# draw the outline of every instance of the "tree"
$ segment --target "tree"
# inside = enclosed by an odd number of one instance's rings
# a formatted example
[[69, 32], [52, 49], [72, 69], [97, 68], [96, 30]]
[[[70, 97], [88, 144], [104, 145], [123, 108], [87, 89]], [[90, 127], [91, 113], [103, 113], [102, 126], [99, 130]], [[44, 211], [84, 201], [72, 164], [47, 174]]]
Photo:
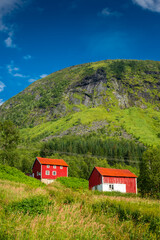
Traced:
[[139, 185], [142, 195], [146, 195], [146, 194], [154, 196], [160, 196], [159, 193], [160, 195], [160, 148], [158, 147], [153, 147], [144, 152], [141, 164], [140, 165], [140, 170]]
[[3, 122], [0, 122], [0, 143], [1, 155], [2, 163], [6, 164], [6, 163], [12, 166], [14, 166], [14, 161], [16, 157], [16, 149], [19, 142], [19, 132], [15, 125], [11, 121], [7, 120]]

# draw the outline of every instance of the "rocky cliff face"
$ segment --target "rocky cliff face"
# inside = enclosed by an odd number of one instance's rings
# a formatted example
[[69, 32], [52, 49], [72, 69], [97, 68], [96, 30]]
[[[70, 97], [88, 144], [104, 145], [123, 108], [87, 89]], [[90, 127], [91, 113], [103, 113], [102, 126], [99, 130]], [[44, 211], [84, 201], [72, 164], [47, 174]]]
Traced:
[[160, 104], [160, 63], [151, 61], [136, 61], [119, 60], [115, 61], [105, 61], [87, 64], [65, 69], [52, 74], [45, 78], [35, 82], [22, 92], [5, 103], [0, 108], [0, 119], [11, 119], [17, 124], [21, 126], [35, 125], [43, 122], [55, 120], [72, 113], [83, 111], [83, 108], [94, 108], [98, 106], [104, 106], [108, 111], [112, 111], [113, 108], [125, 108], [134, 107], [147, 108], [149, 104], [152, 104], [156, 110], [159, 110]]

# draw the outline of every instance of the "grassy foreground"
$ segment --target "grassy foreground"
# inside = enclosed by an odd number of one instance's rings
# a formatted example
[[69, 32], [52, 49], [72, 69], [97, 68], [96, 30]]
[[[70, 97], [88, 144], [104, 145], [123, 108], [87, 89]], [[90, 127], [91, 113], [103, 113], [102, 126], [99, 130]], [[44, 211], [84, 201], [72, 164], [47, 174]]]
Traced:
[[53, 239], [57, 240], [62, 239], [117, 239], [135, 239], [139, 240], [144, 239], [159, 239], [160, 235], [160, 212], [159, 201], [144, 199], [134, 196], [135, 197], [126, 195], [122, 196], [117, 194], [112, 196], [108, 196], [105, 194], [99, 194], [88, 190], [88, 181], [86, 180], [73, 178], [61, 178], [47, 186], [40, 185], [36, 187], [20, 181], [10, 181], [4, 178], [0, 180], [0, 239], [6, 240], [11, 239], [20, 239]]

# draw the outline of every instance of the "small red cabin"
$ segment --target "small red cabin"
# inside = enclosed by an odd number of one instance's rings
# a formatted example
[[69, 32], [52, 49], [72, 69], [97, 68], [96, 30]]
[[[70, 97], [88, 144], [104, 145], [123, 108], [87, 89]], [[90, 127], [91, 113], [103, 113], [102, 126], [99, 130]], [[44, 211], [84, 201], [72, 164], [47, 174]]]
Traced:
[[48, 184], [54, 181], [56, 178], [61, 177], [68, 177], [68, 164], [62, 159], [53, 159], [37, 157], [36, 158], [33, 165], [32, 170], [32, 175], [33, 177], [38, 179], [47, 184]]
[[109, 191], [116, 191], [124, 193], [137, 193], [137, 176], [128, 170], [124, 169], [113, 169], [98, 167], [94, 167], [94, 168], [89, 178], [89, 188], [90, 190]]

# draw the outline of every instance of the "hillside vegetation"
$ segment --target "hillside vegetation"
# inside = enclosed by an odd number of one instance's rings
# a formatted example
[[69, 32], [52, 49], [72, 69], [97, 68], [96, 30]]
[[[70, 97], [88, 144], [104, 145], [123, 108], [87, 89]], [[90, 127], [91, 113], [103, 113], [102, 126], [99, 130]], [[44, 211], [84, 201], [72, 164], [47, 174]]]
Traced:
[[[33, 188], [30, 184], [29, 176], [25, 182], [11, 181], [1, 175], [0, 178], [0, 199], [1, 203], [0, 214], [0, 239], [10, 240], [33, 239], [51, 240], [68, 239], [93, 239], [97, 240], [103, 239], [130, 240], [128, 239], [140, 240], [144, 239], [149, 240], [154, 240], [159, 239], [160, 221], [160, 216], [159, 201], [143, 199], [134, 195], [117, 194], [110, 196], [102, 193], [89, 191], [87, 187], [89, 181], [76, 178], [60, 178], [53, 183], [47, 186], [38, 186]], [[13, 172], [17, 171], [12, 168]], [[8, 171], [6, 167], [6, 172]]]
[[11, 119], [16, 125], [20, 126], [22, 135], [25, 142], [37, 142], [42, 140], [46, 141], [56, 136], [71, 135], [85, 135], [92, 132], [96, 132], [101, 129], [108, 136], [115, 136], [118, 138], [124, 138], [137, 140], [147, 145], [156, 145], [160, 144], [160, 115], [159, 111], [160, 103], [160, 62], [148, 61], [124, 60], [108, 60], [100, 62], [91, 63], [70, 67], [54, 73], [33, 83], [23, 91], [14, 97], [5, 102], [0, 108], [0, 119]]

